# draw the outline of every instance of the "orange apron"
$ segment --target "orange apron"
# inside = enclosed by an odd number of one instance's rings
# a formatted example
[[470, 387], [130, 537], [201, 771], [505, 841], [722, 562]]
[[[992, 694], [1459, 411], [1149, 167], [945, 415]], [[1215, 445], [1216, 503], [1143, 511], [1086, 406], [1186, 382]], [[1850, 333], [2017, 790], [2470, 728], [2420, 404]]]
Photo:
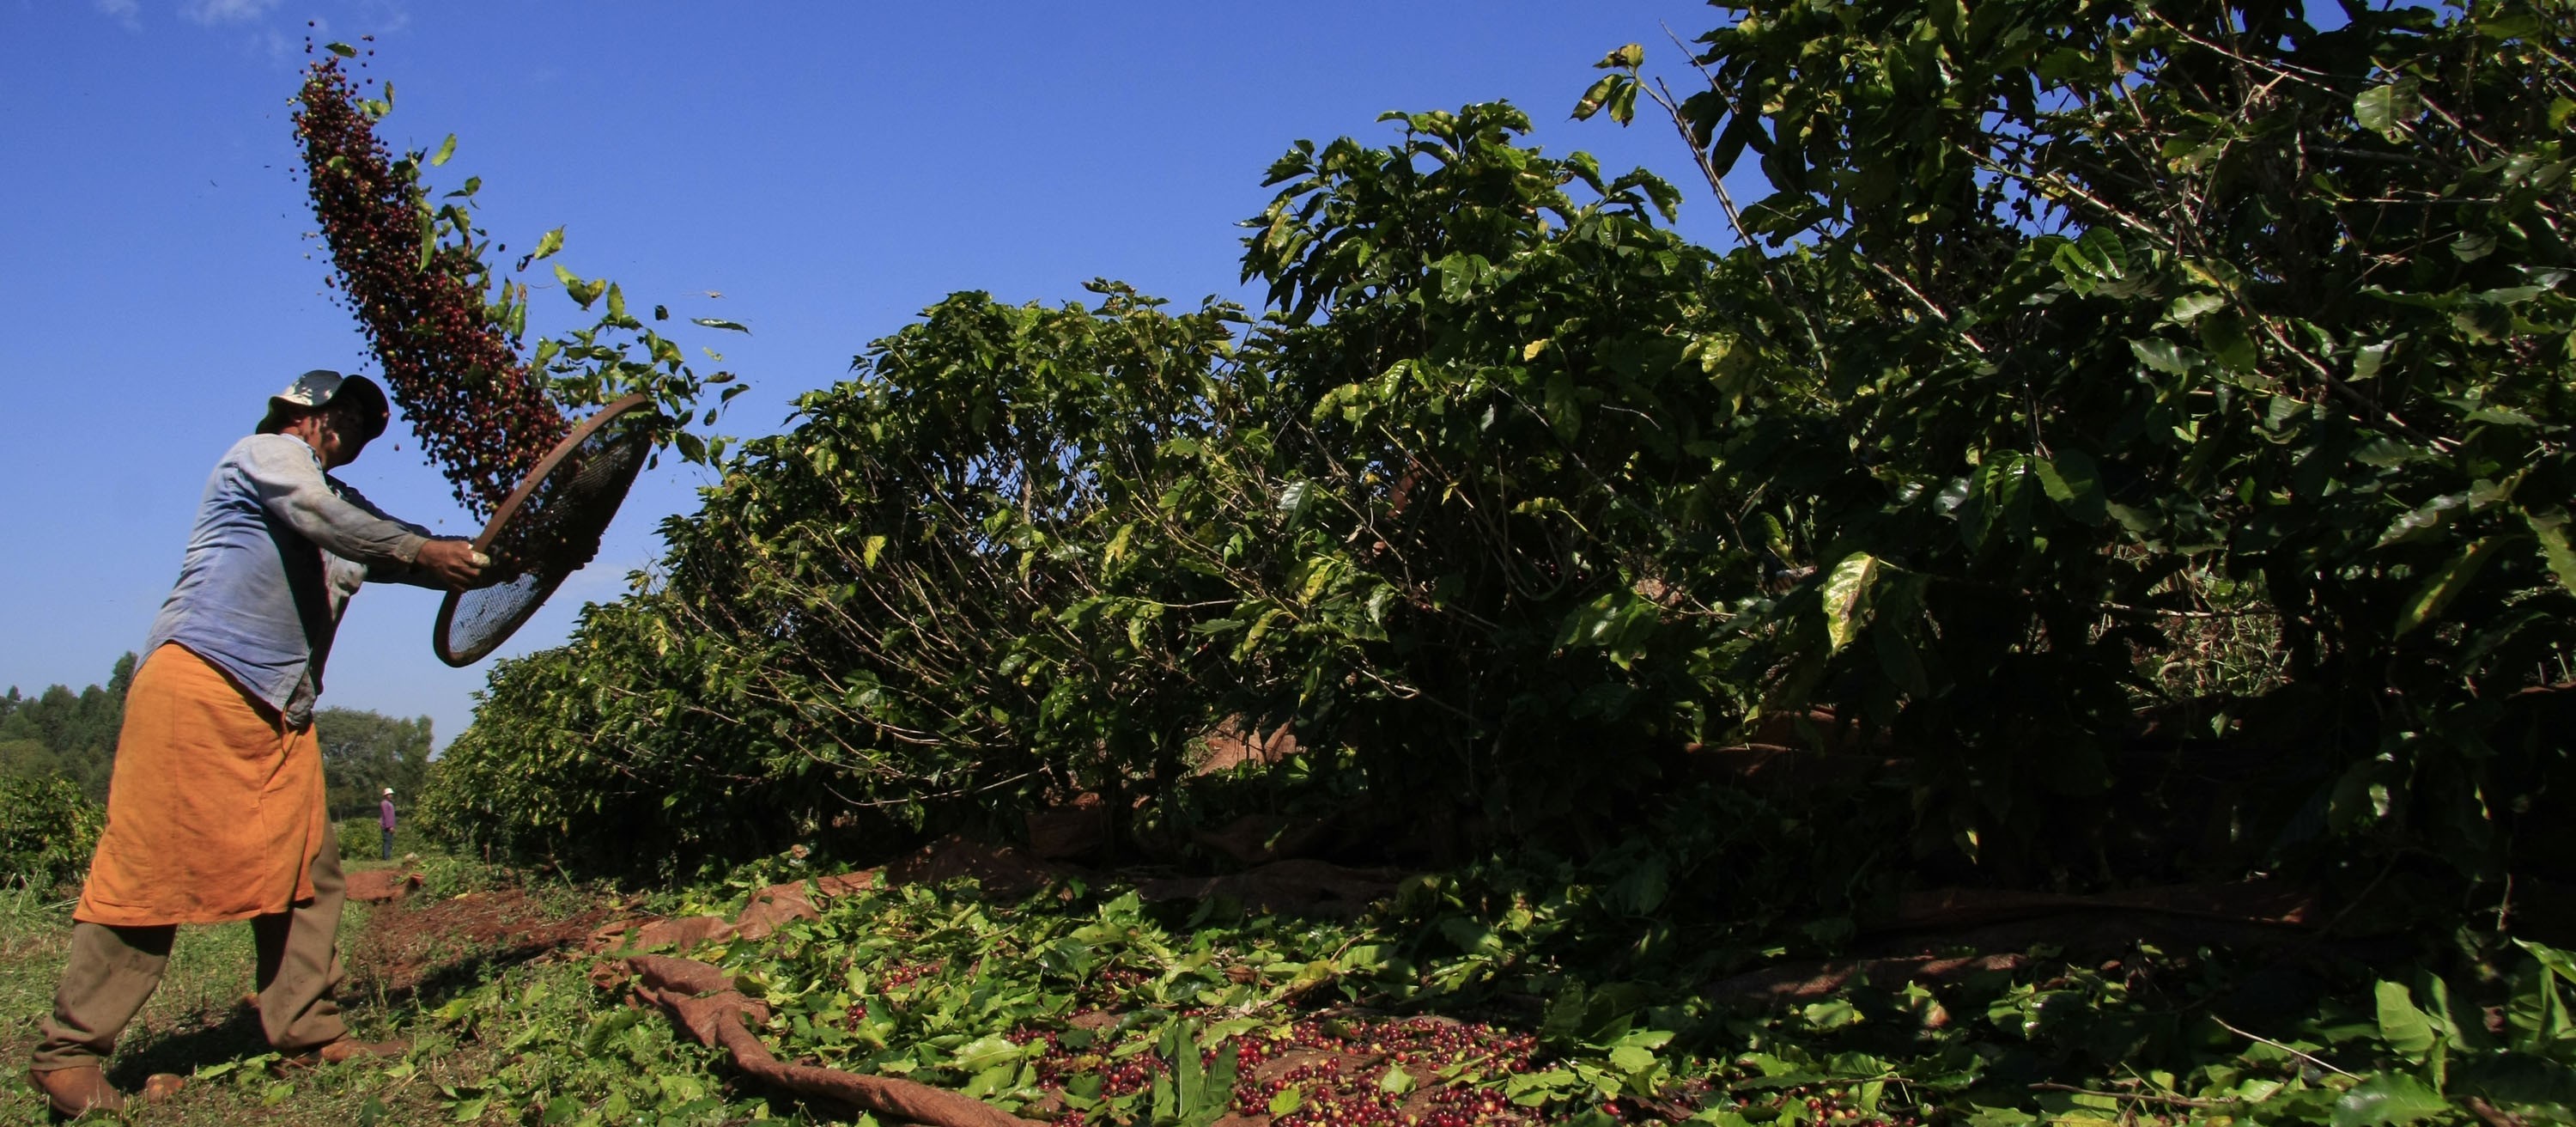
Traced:
[[318, 740], [311, 726], [294, 731], [202, 657], [173, 642], [155, 649], [136, 673], [126, 700], [103, 829], [74, 919], [111, 926], [217, 923], [288, 911], [295, 902], [314, 897], [310, 868], [330, 830]]

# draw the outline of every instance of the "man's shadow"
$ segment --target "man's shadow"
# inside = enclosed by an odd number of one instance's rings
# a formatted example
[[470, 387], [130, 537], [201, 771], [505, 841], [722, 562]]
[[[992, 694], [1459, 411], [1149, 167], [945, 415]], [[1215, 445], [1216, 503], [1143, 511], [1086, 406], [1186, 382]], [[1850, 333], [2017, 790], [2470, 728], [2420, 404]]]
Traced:
[[191, 1077], [197, 1069], [222, 1062], [244, 1060], [271, 1052], [257, 1010], [249, 1005], [237, 1004], [218, 1021], [196, 1020], [156, 1036], [129, 1036], [129, 1046], [117, 1053], [108, 1070], [111, 1083], [128, 1093], [141, 1091], [148, 1076], [165, 1072]]
[[[149, 1076], [165, 1072], [191, 1077], [198, 1069], [234, 1061], [245, 1061], [276, 1051], [268, 1044], [257, 1006], [246, 1001], [236, 1003], [219, 1018], [202, 1011], [179, 1020], [173, 1027], [162, 1031], [130, 1030], [107, 1070], [111, 1082], [124, 1091], [139, 1091]], [[436, 962], [409, 985], [388, 989], [354, 972], [337, 995], [344, 1015], [361, 1020], [371, 1011], [378, 1016], [433, 1010], [454, 997], [480, 987], [499, 969], [528, 962], [575, 945], [568, 940], [549, 940], [467, 952]]]

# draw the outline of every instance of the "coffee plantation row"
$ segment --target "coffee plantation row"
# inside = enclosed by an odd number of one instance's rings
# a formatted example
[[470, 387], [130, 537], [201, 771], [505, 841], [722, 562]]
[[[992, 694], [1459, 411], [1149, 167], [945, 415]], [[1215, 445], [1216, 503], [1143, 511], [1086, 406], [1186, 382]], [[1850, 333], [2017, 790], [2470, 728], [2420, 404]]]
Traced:
[[[2352, 1124], [2564, 1115], [2576, 1094], [2562, 981], [2576, 974], [2576, 772], [2566, 751], [2576, 608], [2568, 132], [2576, 91], [2565, 6], [2516, 0], [2315, 15], [2282, 1], [1722, 4], [1676, 92], [1635, 45], [1610, 52], [1574, 115], [1676, 133], [1737, 240], [1709, 248], [1671, 231], [1682, 188], [1527, 145], [1525, 112], [1501, 102], [1386, 116], [1375, 134], [1293, 146], [1266, 171], [1274, 200], [1244, 223], [1242, 275], [1263, 301], [1178, 306], [1107, 279], [1054, 306], [954, 293], [868, 345], [774, 436], [672, 440], [720, 473], [631, 595], [587, 608], [566, 644], [496, 665], [475, 721], [436, 764], [422, 820], [459, 851], [618, 881], [691, 882], [788, 854], [869, 864], [952, 832], [1083, 864], [1026, 906], [883, 897], [712, 956], [767, 993], [770, 1039], [803, 1059], [921, 1077], [1087, 1122], [1615, 1119], [2224, 1118]], [[413, 223], [338, 261], [362, 317], [397, 267], [447, 279], [439, 339], [471, 342], [510, 388], [578, 408], [639, 387], [684, 421], [707, 386], [606, 282], [556, 274], [599, 325], [516, 359], [527, 299], [461, 205], [431, 206], [418, 178], [446, 152], [386, 165]], [[1161, 916], [1093, 885], [1217, 875], [1284, 856], [1431, 872], [1347, 924]], [[1710, 1003], [1709, 982], [1877, 952], [1905, 924], [1923, 960], [2004, 958], [1966, 988], [1842, 978], [1762, 1014]], [[1366, 1090], [1252, 1072], [1260, 1059], [1353, 1038], [1386, 1045]], [[2062, 910], [2199, 920], [2105, 947]], [[2258, 917], [2189, 898], [2288, 888], [2300, 907]], [[1354, 1018], [1282, 991], [1317, 966]], [[1431, 1101], [1392, 1053], [1428, 1053], [1450, 1103]], [[1737, 201], [1726, 174], [1752, 163], [1769, 194]], [[391, 108], [323, 82], [362, 124]], [[1079, 1005], [1123, 1010], [1114, 1029], [1070, 1025]], [[1415, 1011], [1469, 1014], [1466, 1027], [1405, 1025]], [[1924, 896], [1997, 914], [1923, 916]]]

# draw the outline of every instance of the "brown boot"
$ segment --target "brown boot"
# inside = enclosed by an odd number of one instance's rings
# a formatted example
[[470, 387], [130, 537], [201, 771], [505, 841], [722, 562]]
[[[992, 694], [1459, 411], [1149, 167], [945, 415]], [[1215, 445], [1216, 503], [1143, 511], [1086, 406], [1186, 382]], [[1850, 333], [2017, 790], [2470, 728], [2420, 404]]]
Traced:
[[93, 1064], [45, 1071], [30, 1071], [30, 1083], [46, 1096], [53, 1111], [62, 1116], [77, 1117], [93, 1110], [113, 1114], [122, 1111], [125, 1105], [124, 1096], [108, 1083], [101, 1069]]

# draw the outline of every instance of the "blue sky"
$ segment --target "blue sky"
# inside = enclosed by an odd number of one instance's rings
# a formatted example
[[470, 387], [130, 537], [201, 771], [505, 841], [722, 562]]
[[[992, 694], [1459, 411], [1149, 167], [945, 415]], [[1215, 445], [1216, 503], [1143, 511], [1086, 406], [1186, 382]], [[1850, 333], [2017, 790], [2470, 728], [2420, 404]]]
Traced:
[[[1684, 231], [1721, 244], [1722, 219], [1668, 128], [1565, 120], [1602, 53], [1635, 40], [1670, 74], [1679, 60], [1662, 25], [1695, 35], [1716, 13], [1676, 0], [1053, 4], [581, 3], [385, 0], [0, 0], [1, 307], [12, 325], [0, 338], [0, 469], [18, 500], [0, 566], [0, 686], [87, 685], [141, 640], [172, 579], [206, 471], [295, 373], [313, 367], [376, 371], [350, 318], [328, 301], [287, 117], [309, 19], [323, 40], [377, 36], [370, 73], [397, 86], [386, 135], [400, 147], [461, 141], [439, 184], [481, 176], [485, 226], [516, 247], [564, 224], [569, 267], [622, 282], [632, 302], [748, 322], [754, 335], [704, 334], [752, 385], [718, 430], [745, 436], [779, 430], [792, 395], [842, 378], [850, 358], [948, 292], [979, 288], [1014, 301], [1080, 299], [1083, 280], [1112, 277], [1187, 304], [1209, 294], [1258, 299], [1237, 286], [1238, 221], [1266, 203], [1262, 170], [1296, 138], [1391, 138], [1377, 113], [1509, 98], [1530, 113], [1548, 150], [1590, 149], [1614, 170], [1645, 164], [1685, 187]], [[429, 652], [436, 593], [386, 585], [361, 593], [344, 624], [323, 703], [432, 717], [441, 743], [465, 726], [487, 667], [449, 670]], [[596, 562], [502, 652], [506, 656], [561, 642], [582, 598], [610, 598], [657, 555], [659, 518], [690, 509], [704, 472], [672, 462], [647, 472]], [[342, 476], [396, 515], [464, 536], [475, 531], [399, 425]], [[572, 303], [553, 290], [537, 294], [532, 331], [576, 324]]]

